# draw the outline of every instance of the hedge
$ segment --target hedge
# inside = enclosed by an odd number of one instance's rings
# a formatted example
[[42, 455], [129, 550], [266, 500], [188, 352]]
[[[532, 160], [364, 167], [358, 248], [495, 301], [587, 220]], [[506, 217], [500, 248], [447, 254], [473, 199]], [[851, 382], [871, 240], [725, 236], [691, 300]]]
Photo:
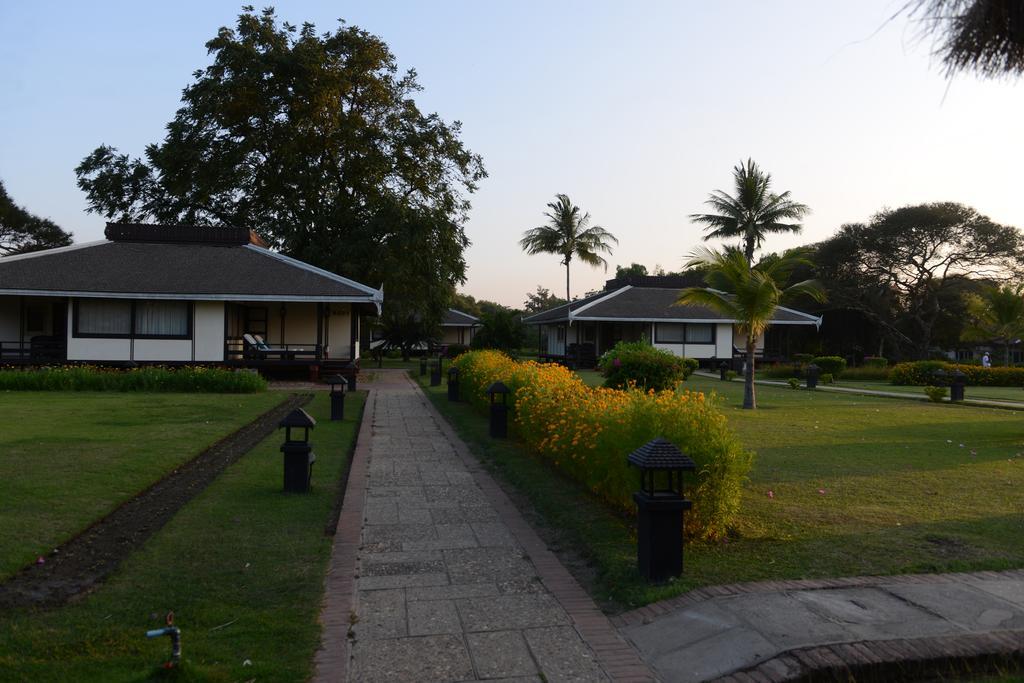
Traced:
[[701, 393], [631, 389], [590, 388], [574, 373], [559, 365], [516, 361], [497, 351], [474, 351], [458, 357], [453, 364], [459, 368], [460, 394], [483, 413], [490, 402], [485, 390], [494, 382], [501, 381], [511, 389], [512, 435], [524, 441], [530, 450], [582, 485], [613, 508], [629, 514], [636, 512], [632, 496], [639, 486], [639, 474], [626, 463], [627, 454], [659, 435], [674, 443], [697, 462], [696, 486], [688, 485], [688, 494], [695, 501], [692, 513], [686, 516], [686, 534], [693, 539], [722, 538], [738, 512], [742, 485], [753, 463], [753, 454], [743, 449], [727, 424], [725, 416]]
[[846, 368], [847, 363], [844, 358], [837, 356], [818, 356], [813, 359], [812, 363], [818, 366], [822, 374], [830, 374], [836, 378], [840, 377]]
[[1009, 386], [1013, 387], [1024, 386], [1024, 368], [1012, 367], [995, 367], [985, 368], [979, 365], [957, 364], [940, 361], [916, 361], [894, 365], [891, 369], [889, 377], [891, 384], [924, 386], [935, 383], [934, 372], [940, 368], [948, 373], [958, 370], [966, 375], [966, 383], [970, 386]]
[[103, 368], [92, 366], [62, 366], [25, 369], [0, 369], [0, 391], [87, 391], [219, 393], [253, 393], [267, 390], [267, 381], [255, 372], [188, 366], [173, 368], [156, 366], [128, 369]]

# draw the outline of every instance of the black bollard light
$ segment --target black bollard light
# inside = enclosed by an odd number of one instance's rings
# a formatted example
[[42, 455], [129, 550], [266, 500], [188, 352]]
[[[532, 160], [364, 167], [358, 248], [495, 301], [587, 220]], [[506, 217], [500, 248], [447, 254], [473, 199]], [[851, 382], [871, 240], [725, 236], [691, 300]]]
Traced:
[[811, 363], [805, 367], [806, 377], [806, 385], [807, 389], [816, 389], [817, 384], [820, 376], [820, 368], [815, 364]]
[[344, 408], [346, 379], [339, 374], [327, 376], [326, 381], [330, 387], [331, 421], [337, 421], [344, 420]]
[[355, 363], [351, 361], [344, 366], [345, 374], [347, 381], [347, 389], [351, 392], [357, 390], [357, 383], [358, 367]]
[[427, 360], [426, 355], [422, 355], [420, 359], [420, 371], [419, 373], [421, 377], [426, 376], [427, 372]]
[[648, 581], [661, 582], [680, 575], [683, 570], [683, 513], [692, 507], [692, 502], [683, 496], [683, 473], [697, 470], [694, 461], [670, 442], [662, 438], [656, 438], [627, 456], [627, 463], [641, 469], [641, 490], [634, 493], [633, 498], [637, 505], [638, 541], [637, 557], [639, 573]]
[[510, 390], [504, 383], [497, 381], [490, 386], [487, 390], [490, 402], [490, 420], [489, 433], [492, 438], [507, 438], [508, 404], [508, 398]]
[[720, 376], [720, 380], [725, 381], [727, 380], [727, 373], [730, 369], [730, 365], [726, 361], [722, 361], [719, 366]]
[[448, 382], [447, 389], [448, 401], [455, 402], [459, 401], [459, 368], [453, 365], [448, 369]]
[[[308, 413], [297, 407], [279, 423], [279, 428], [284, 428], [286, 432], [285, 442], [280, 449], [284, 456], [284, 490], [290, 492], [308, 492], [310, 488], [312, 466], [317, 457], [312, 452], [312, 445], [309, 441], [309, 431], [315, 427], [316, 422]], [[293, 439], [292, 429], [303, 429], [302, 435], [295, 434]]]
[[431, 364], [430, 386], [440, 386], [441, 382], [443, 360], [441, 356], [438, 356], [435, 362]]
[[966, 374], [956, 368], [950, 375], [950, 401], [955, 402], [963, 401], [965, 397]]

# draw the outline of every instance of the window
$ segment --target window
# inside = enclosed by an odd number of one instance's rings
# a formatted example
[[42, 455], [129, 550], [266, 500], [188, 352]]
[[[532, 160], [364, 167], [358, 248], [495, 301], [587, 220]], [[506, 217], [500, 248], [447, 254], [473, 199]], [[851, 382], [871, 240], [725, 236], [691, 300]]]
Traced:
[[686, 324], [685, 339], [686, 343], [703, 344], [709, 344], [714, 343], [714, 327], [710, 324]]
[[565, 342], [565, 335], [566, 331], [564, 327], [560, 326], [556, 328], [556, 342]]
[[682, 323], [656, 323], [656, 333], [655, 337], [657, 343], [683, 343], [686, 325]]
[[140, 337], [167, 337], [188, 338], [190, 334], [190, 312], [188, 303], [179, 301], [145, 301], [136, 303], [135, 312], [135, 336]]
[[123, 300], [83, 299], [75, 303], [74, 332], [75, 336], [122, 337], [131, 336], [131, 324], [132, 302]]

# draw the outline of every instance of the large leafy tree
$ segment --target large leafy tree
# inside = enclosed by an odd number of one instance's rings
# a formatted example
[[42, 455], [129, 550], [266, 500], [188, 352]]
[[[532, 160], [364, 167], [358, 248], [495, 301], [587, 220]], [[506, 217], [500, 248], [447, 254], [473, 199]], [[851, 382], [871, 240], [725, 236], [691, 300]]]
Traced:
[[524, 303], [524, 309], [527, 314], [533, 314], [552, 309], [558, 306], [565, 304], [565, 300], [560, 298], [542, 286], [538, 285], [535, 292], [527, 293], [527, 299]]
[[562, 263], [566, 268], [566, 300], [571, 302], [570, 279], [570, 263], [574, 258], [594, 267], [602, 266], [607, 270], [607, 261], [599, 255], [603, 253], [612, 254], [611, 243], [619, 243], [615, 236], [600, 226], [590, 224], [590, 213], [585, 213], [564, 194], [557, 194], [555, 201], [547, 204], [548, 210], [544, 215], [549, 219], [545, 225], [527, 230], [520, 242], [520, 246], [530, 255], [542, 253], [558, 255], [562, 257]]
[[908, 4], [912, 14], [922, 17], [924, 34], [934, 37], [937, 52], [950, 76], [960, 72], [972, 71], [987, 77], [1018, 76], [1024, 74], [1024, 3], [1019, 0], [914, 0]]
[[2, 181], [0, 181], [0, 257], [58, 247], [71, 245], [71, 235], [63, 230], [52, 221], [33, 215], [24, 208], [17, 205], [9, 195]]
[[912, 357], [927, 358], [935, 340], [935, 331], [949, 322], [946, 318], [963, 315], [962, 300], [974, 280], [1004, 281], [1019, 274], [1024, 266], [1024, 239], [1017, 228], [998, 224], [967, 206], [947, 202], [888, 209], [879, 212], [868, 223], [844, 225], [834, 237], [818, 246], [815, 258], [818, 278], [827, 283], [834, 303], [863, 312], [886, 330], [892, 340]]
[[737, 322], [738, 329], [746, 338], [745, 386], [743, 408], [756, 409], [755, 378], [756, 340], [766, 331], [778, 307], [784, 303], [803, 297], [821, 301], [825, 300], [825, 290], [815, 279], [789, 283], [795, 268], [807, 262], [800, 254], [792, 253], [753, 265], [749, 263], [744, 252], [734, 248], [726, 248], [724, 252], [704, 247], [696, 251], [686, 267], [704, 267], [707, 272], [705, 279], [707, 286], [683, 289], [676, 303], [680, 305], [698, 305], [707, 307]]
[[966, 341], [996, 342], [1003, 345], [1005, 365], [1010, 366], [1010, 345], [1024, 336], [1024, 286], [1020, 285], [1013, 286], [1006, 285], [999, 287], [988, 287], [981, 294], [968, 294], [967, 301], [968, 323], [963, 336]]
[[760, 248], [768, 233], [799, 232], [802, 228], [799, 221], [811, 211], [806, 205], [793, 201], [788, 191], [776, 195], [771, 188], [771, 174], [762, 170], [751, 158], [733, 168], [735, 190], [733, 196], [722, 190], [714, 190], [705, 203], [712, 212], [691, 214], [689, 220], [706, 226], [704, 240], [740, 238], [748, 264], [752, 264], [755, 249]]
[[454, 287], [465, 280], [464, 250], [469, 243], [462, 227], [469, 208], [467, 197], [485, 175], [481, 159], [463, 146], [460, 125], [420, 111], [413, 97], [420, 90], [415, 71], [399, 73], [394, 55], [381, 39], [354, 26], [342, 25], [333, 31], [319, 34], [311, 23], [298, 27], [278, 21], [272, 8], [257, 12], [246, 6], [233, 28], [224, 27], [206, 44], [212, 64], [196, 72], [162, 141], [146, 147], [144, 158], [131, 158], [104, 144], [85, 158], [76, 170], [90, 210], [116, 221], [248, 226], [256, 230], [276, 248], [308, 262], [377, 286], [382, 281], [389, 296], [386, 309], [400, 321], [417, 312], [428, 327], [439, 322]]

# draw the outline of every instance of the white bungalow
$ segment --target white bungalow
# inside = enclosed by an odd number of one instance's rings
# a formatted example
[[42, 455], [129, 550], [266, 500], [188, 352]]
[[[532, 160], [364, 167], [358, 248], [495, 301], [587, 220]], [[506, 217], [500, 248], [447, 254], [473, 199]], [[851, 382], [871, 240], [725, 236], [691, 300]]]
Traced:
[[0, 364], [81, 363], [191, 363], [258, 367], [309, 366], [311, 373], [358, 363], [360, 315], [378, 315], [383, 298], [381, 291], [267, 249], [265, 243], [247, 229], [127, 224], [107, 224], [106, 240], [0, 258]]
[[[620, 341], [645, 341], [680, 356], [701, 360], [705, 366], [745, 355], [746, 339], [737, 330], [736, 322], [704, 307], [674, 305], [680, 293], [689, 283], [677, 276], [647, 276], [626, 281], [610, 280], [603, 292], [524, 318], [525, 323], [537, 327], [541, 354], [555, 360], [564, 359], [587, 365]], [[788, 355], [789, 331], [795, 326], [819, 328], [822, 318], [789, 308], [778, 307], [767, 334], [757, 339], [757, 356], [775, 359]]]

